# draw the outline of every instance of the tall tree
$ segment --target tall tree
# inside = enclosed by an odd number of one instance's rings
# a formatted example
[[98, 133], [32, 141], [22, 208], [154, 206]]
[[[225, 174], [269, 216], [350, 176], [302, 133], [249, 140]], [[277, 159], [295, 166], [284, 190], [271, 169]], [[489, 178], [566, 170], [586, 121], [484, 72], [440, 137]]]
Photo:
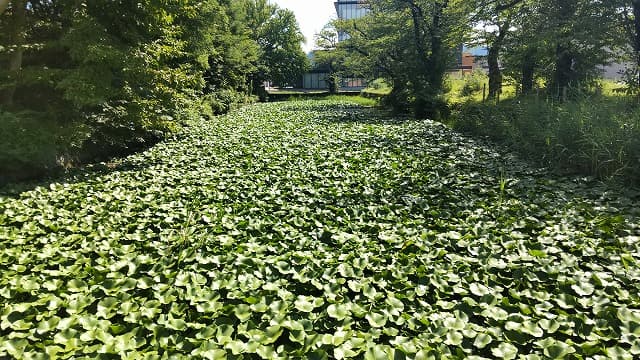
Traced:
[[439, 117], [446, 108], [443, 98], [443, 84], [446, 71], [454, 62], [453, 51], [460, 36], [456, 31], [461, 28], [460, 6], [457, 0], [373, 0], [369, 2], [371, 12], [362, 19], [338, 22], [339, 29], [351, 36], [342, 46], [357, 57], [363, 59], [360, 63], [368, 68], [369, 78], [379, 74], [386, 78], [393, 87], [390, 97], [393, 106], [399, 110], [409, 108], [419, 117]]
[[548, 51], [550, 42], [546, 37], [541, 35], [546, 32], [547, 21], [539, 9], [539, 2], [526, 0], [518, 5], [518, 11], [511, 12], [511, 28], [507, 37], [500, 57], [505, 71], [512, 77], [519, 80], [520, 86], [522, 93], [529, 93], [533, 90], [536, 78], [540, 75], [537, 71], [543, 68], [548, 69], [553, 67], [548, 61], [553, 55]]
[[27, 0], [14, 0], [11, 7], [10, 17], [8, 21], [9, 25], [8, 33], [11, 46], [7, 69], [8, 69], [7, 75], [9, 80], [9, 84], [3, 90], [0, 96], [0, 105], [9, 106], [13, 105], [15, 92], [22, 67], [24, 48], [26, 42], [27, 8]]
[[474, 7], [470, 10], [472, 24], [476, 29], [481, 27], [486, 29], [479, 33], [480, 37], [479, 41], [487, 46], [488, 51], [487, 60], [488, 65], [489, 87], [488, 97], [493, 98], [497, 97], [502, 87], [502, 74], [499, 61], [501, 53], [509, 39], [509, 35], [513, 32], [512, 27], [515, 18], [522, 10], [522, 6], [525, 0], [479, 0], [479, 2], [467, 2], [466, 4]]
[[620, 26], [622, 31], [625, 36], [625, 41], [620, 44], [618, 44], [622, 53], [626, 55], [623, 59], [629, 61], [632, 65], [626, 71], [627, 84], [631, 93], [640, 93], [640, 0], [614, 0], [609, 3], [613, 10], [617, 12]]
[[632, 47], [634, 51], [634, 55], [633, 58], [635, 63], [637, 75], [637, 85], [640, 90], [640, 0], [631, 0], [632, 25], [629, 26], [629, 33], [632, 40]]
[[524, 0], [511, 14], [510, 30], [507, 37], [503, 55], [508, 72], [521, 79], [523, 92], [528, 92], [532, 88], [536, 70], [541, 70], [540, 75], [544, 77], [549, 93], [555, 97], [561, 97], [588, 84], [599, 76], [597, 67], [612, 60], [612, 48], [616, 42], [615, 20], [616, 16], [609, 3], [597, 0], [551, 0], [529, 1]]
[[314, 51], [314, 61], [317, 67], [327, 70], [327, 83], [329, 92], [333, 94], [338, 91], [340, 75], [343, 65], [345, 57], [345, 54], [343, 49], [338, 48], [338, 32], [332, 24], [329, 24], [322, 29], [315, 37], [316, 43], [318, 50]]
[[577, 88], [586, 81], [597, 76], [597, 66], [606, 63], [611, 57], [612, 31], [614, 27], [615, 16], [604, 2], [593, 0], [546, 0], [539, 8], [543, 15], [542, 20], [547, 22], [540, 35], [545, 37], [552, 46], [553, 56], [553, 73], [549, 80], [550, 90], [556, 97], [562, 97], [568, 88]]
[[[260, 79], [272, 78], [283, 82], [296, 77], [307, 61], [301, 49], [302, 36], [292, 13], [272, 6], [264, 0], [190, 0], [172, 1], [158, 0], [122, 1], [100, 0], [2, 0], [0, 7], [0, 102], [3, 112], [11, 111], [29, 119], [30, 129], [23, 128], [25, 133], [42, 134], [40, 122], [48, 129], [62, 129], [52, 135], [47, 144], [61, 144], [76, 151], [98, 156], [113, 155], [174, 130], [186, 119], [196, 114], [203, 101], [201, 95], [207, 92], [206, 103], [217, 101], [224, 112], [231, 102], [244, 99], [251, 89], [251, 83], [260, 65], [267, 70]], [[263, 22], [254, 28], [249, 27], [246, 7], [252, 3], [268, 10]], [[10, 139], [0, 132], [0, 142], [7, 143]], [[7, 168], [0, 164], [0, 172]]]
[[271, 4], [265, 0], [246, 0], [246, 23], [252, 35], [253, 40], [259, 45], [260, 57], [257, 66], [257, 71], [252, 75], [252, 80], [256, 89], [260, 87], [264, 81], [272, 81], [280, 86], [294, 85], [300, 80], [302, 75], [309, 67], [308, 60], [302, 49], [302, 43], [305, 41], [293, 12], [287, 9], [281, 9], [276, 4]]

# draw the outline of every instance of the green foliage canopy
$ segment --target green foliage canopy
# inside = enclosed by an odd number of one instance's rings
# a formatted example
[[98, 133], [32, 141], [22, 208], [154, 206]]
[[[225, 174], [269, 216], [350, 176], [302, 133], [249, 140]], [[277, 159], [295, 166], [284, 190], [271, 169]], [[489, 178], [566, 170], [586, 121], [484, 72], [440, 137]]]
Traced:
[[[230, 108], [230, 104], [256, 93], [264, 81], [271, 80], [283, 83], [299, 78], [308, 63], [301, 48], [302, 36], [292, 13], [260, 0], [233, 1], [213, 0], [202, 1], [184, 0], [173, 2], [150, 0], [137, 2], [96, 0], [92, 1], [12, 1], [7, 11], [0, 16], [0, 107], [9, 119], [31, 115], [49, 129], [58, 129], [51, 134], [57, 156], [83, 161], [127, 152], [161, 138], [174, 131], [189, 118], [200, 116], [201, 104], [215, 112], [223, 112]], [[42, 160], [24, 158], [12, 162], [4, 170], [33, 166], [42, 168]], [[255, 14], [246, 9], [261, 7], [268, 13], [263, 22], [253, 24], [247, 20]], [[32, 128], [34, 121], [25, 121], [21, 131], [34, 135], [31, 142], [36, 142], [40, 132]], [[26, 136], [22, 148], [33, 146]], [[49, 161], [46, 167], [57, 166]]]
[[337, 21], [336, 26], [338, 30], [348, 34], [349, 38], [340, 45], [354, 58], [346, 62], [353, 65], [358, 64], [353, 73], [362, 74], [371, 79], [383, 76], [394, 87], [388, 101], [398, 110], [411, 110], [419, 117], [429, 116], [438, 117], [447, 108], [442, 97], [445, 71], [452, 66], [453, 50], [459, 44], [457, 39], [461, 15], [456, 0], [415, 1], [393, 0], [376, 0], [368, 2], [370, 12], [361, 19]]

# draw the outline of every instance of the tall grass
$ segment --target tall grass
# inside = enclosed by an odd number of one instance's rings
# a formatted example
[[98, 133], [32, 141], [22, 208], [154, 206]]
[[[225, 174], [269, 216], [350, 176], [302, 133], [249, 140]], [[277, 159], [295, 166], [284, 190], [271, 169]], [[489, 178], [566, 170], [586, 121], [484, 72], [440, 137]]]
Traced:
[[624, 97], [616, 97], [592, 95], [561, 103], [544, 100], [534, 97], [522, 97], [491, 104], [474, 102], [467, 102], [458, 106], [449, 122], [455, 129], [469, 133], [488, 137], [493, 140], [507, 145], [524, 156], [566, 173], [576, 173], [590, 175], [603, 179], [620, 179], [626, 182], [636, 184], [640, 183], [640, 108], [635, 101]]
[[361, 96], [355, 96], [335, 95], [329, 95], [323, 99], [329, 100], [340, 101], [346, 101], [353, 102], [361, 106], [368, 107], [372, 107], [378, 105], [379, 101], [377, 99], [369, 98]]
[[[449, 103], [456, 105], [468, 102], [482, 102], [488, 95], [489, 87], [487, 74], [481, 71], [474, 71], [473, 73], [461, 75], [459, 74], [451, 74], [447, 77], [445, 89]], [[513, 80], [505, 76], [500, 97], [502, 99], [509, 99], [516, 96], [516, 88], [513, 83]]]

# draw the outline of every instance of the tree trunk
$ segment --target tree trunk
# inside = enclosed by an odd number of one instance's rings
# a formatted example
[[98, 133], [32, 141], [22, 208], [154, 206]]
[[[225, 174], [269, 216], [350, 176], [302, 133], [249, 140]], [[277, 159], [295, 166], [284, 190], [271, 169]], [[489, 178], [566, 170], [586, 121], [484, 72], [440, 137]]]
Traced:
[[2, 15], [6, 10], [8, 6], [9, 2], [9, 0], [0, 0], [0, 15]]
[[13, 2], [11, 18], [11, 25], [12, 32], [10, 35], [11, 39], [11, 43], [15, 48], [11, 54], [9, 60], [9, 66], [8, 68], [9, 78], [12, 84], [0, 94], [0, 104], [7, 106], [13, 105], [15, 91], [22, 66], [23, 55], [24, 51], [26, 24], [26, 0], [17, 0]]
[[558, 93], [554, 94], [559, 98], [560, 98], [565, 90], [570, 84], [572, 78], [572, 74], [573, 70], [572, 67], [574, 59], [569, 49], [562, 45], [558, 45], [556, 51], [556, 68], [554, 89], [551, 90]]
[[[444, 45], [442, 37], [442, 19], [444, 10], [447, 5], [447, 1], [437, 1], [433, 4], [434, 8], [431, 15], [432, 24], [425, 29], [425, 17], [423, 9], [414, 1], [407, 1], [411, 11], [414, 34], [414, 40], [417, 52], [418, 63], [417, 74], [412, 80], [413, 90], [415, 101], [413, 105], [414, 115], [418, 118], [439, 118], [440, 106], [438, 96], [442, 89], [444, 74], [446, 69], [442, 60], [444, 51]], [[427, 52], [426, 43], [426, 39], [429, 35], [428, 43], [430, 47]]]
[[330, 94], [337, 94], [338, 90], [338, 85], [339, 79], [336, 73], [333, 69], [334, 68], [330, 68], [330, 72], [328, 74], [326, 82], [327, 82], [328, 88]]
[[636, 67], [637, 75], [638, 77], [636, 86], [640, 87], [640, 0], [633, 0], [632, 2], [634, 18], [634, 44]]
[[510, 23], [508, 21], [503, 24], [498, 26], [498, 33], [489, 49], [487, 58], [489, 70], [489, 89], [488, 98], [493, 99], [498, 98], [502, 88], [502, 74], [499, 65], [499, 55], [503, 45]]
[[495, 99], [498, 95], [501, 89], [502, 83], [502, 75], [499, 67], [498, 56], [498, 50], [494, 45], [489, 50], [487, 59], [488, 63], [489, 71], [488, 75], [489, 79], [489, 84], [488, 99]]
[[439, 1], [435, 3], [435, 7], [433, 15], [433, 19], [430, 42], [431, 46], [431, 55], [427, 63], [428, 74], [430, 75], [429, 80], [429, 84], [436, 95], [441, 92], [443, 85], [443, 81], [446, 70], [446, 62], [443, 61], [445, 49], [443, 41], [443, 33], [442, 29], [443, 25], [443, 13], [448, 3]]
[[572, 36], [567, 29], [568, 25], [573, 23], [578, 4], [576, 0], [557, 0], [558, 12], [557, 16], [558, 30], [556, 35], [559, 40], [556, 45], [556, 52], [555, 67], [554, 82], [552, 90], [558, 98], [562, 97], [574, 76], [574, 71], [573, 67], [575, 58], [571, 50], [570, 43]]
[[534, 84], [534, 79], [535, 63], [532, 56], [526, 56], [523, 62], [522, 67], [522, 81], [521, 79], [522, 93], [527, 94], [532, 92]]
[[425, 22], [423, 10], [415, 1], [407, 1], [411, 12], [414, 37], [414, 43], [417, 53], [418, 65], [415, 76], [411, 81], [413, 94], [415, 99], [413, 105], [414, 115], [418, 118], [423, 118], [428, 116], [426, 93], [426, 89], [429, 85], [427, 80], [429, 65], [428, 67], [429, 56], [425, 47], [425, 32], [422, 26]]

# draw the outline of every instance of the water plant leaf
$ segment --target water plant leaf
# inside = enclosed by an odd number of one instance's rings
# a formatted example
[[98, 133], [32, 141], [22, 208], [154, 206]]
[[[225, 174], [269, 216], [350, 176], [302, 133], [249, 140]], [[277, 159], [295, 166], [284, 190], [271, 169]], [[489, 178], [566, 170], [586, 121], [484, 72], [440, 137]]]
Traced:
[[297, 101], [247, 106], [212, 120], [192, 120], [182, 133], [143, 152], [116, 161], [116, 166], [88, 166], [56, 181], [13, 196], [0, 197], [0, 358], [224, 358], [449, 359], [636, 358], [640, 357], [640, 270], [639, 198], [620, 189], [586, 179], [564, 178], [529, 165], [503, 149], [459, 135], [434, 121], [395, 118], [383, 112], [342, 101]]

